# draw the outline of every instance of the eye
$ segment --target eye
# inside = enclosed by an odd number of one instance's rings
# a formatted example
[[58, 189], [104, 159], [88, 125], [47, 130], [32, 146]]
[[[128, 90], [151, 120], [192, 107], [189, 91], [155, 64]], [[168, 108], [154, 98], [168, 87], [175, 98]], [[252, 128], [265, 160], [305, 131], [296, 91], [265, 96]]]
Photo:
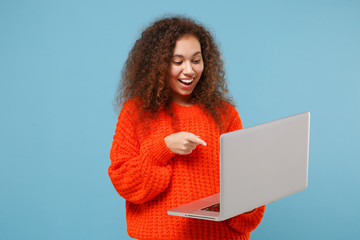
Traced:
[[172, 63], [176, 65], [181, 65], [182, 63], [182, 61], [173, 61]]
[[195, 64], [198, 64], [202, 62], [202, 58], [199, 56], [195, 58], [191, 61]]

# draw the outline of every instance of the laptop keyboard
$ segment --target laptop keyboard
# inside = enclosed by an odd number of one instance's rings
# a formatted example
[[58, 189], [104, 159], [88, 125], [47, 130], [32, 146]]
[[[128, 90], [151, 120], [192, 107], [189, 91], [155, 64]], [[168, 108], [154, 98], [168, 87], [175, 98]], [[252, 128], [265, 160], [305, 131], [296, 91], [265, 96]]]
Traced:
[[208, 211], [219, 212], [220, 210], [220, 203], [218, 203], [204, 208], [202, 209], [200, 210]]

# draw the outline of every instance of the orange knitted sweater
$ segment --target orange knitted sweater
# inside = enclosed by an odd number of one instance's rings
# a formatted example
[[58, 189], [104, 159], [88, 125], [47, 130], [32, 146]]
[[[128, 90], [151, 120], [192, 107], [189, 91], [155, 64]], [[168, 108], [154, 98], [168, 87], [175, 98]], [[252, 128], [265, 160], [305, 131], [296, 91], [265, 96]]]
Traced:
[[[131, 237], [143, 240], [150, 239], [177, 239], [181, 240], [188, 239], [205, 240], [217, 239], [249, 239], [251, 231], [257, 227], [263, 217], [265, 206], [256, 209], [252, 211], [221, 222], [194, 219], [167, 215], [167, 210], [188, 202], [208, 196], [219, 192], [219, 137], [221, 133], [232, 131], [242, 128], [242, 124], [237, 111], [231, 105], [227, 105], [226, 114], [223, 118], [223, 131], [221, 131], [211, 116], [198, 105], [187, 107], [172, 103], [171, 107], [175, 116], [177, 129], [174, 129], [174, 122], [169, 114], [163, 111], [154, 119], [146, 121], [139, 118], [139, 111], [135, 101], [129, 100], [124, 105], [119, 116], [110, 154], [111, 164], [108, 171], [111, 180], [116, 190], [126, 201], [126, 216], [128, 233]], [[177, 155], [169, 151], [164, 141], [164, 137], [179, 131], [190, 132], [198, 136], [206, 142], [207, 146], [198, 145], [196, 149], [189, 155]]]

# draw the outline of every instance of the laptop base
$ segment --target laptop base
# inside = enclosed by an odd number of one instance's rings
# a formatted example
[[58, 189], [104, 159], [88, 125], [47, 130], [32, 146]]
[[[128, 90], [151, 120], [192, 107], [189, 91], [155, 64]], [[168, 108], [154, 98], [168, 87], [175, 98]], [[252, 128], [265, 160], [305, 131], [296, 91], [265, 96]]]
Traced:
[[201, 210], [203, 209], [218, 203], [220, 202], [220, 194], [218, 193], [204, 198], [185, 204], [180, 206], [169, 210], [166, 212], [170, 215], [186, 217], [208, 220], [216, 221], [220, 221], [225, 220], [220, 218], [220, 212]]

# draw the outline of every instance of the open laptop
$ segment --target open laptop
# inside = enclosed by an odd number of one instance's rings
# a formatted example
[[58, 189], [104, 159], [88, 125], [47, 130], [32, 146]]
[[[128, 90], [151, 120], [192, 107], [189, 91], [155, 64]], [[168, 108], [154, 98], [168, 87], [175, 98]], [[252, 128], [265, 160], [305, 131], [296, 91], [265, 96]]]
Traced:
[[293, 194], [306, 189], [308, 182], [308, 166], [309, 144], [310, 116], [310, 112], [305, 112], [300, 114], [227, 133], [221, 135], [220, 140], [220, 193], [182, 205], [178, 207], [168, 210], [168, 214], [171, 215], [218, 221], [222, 221]]

